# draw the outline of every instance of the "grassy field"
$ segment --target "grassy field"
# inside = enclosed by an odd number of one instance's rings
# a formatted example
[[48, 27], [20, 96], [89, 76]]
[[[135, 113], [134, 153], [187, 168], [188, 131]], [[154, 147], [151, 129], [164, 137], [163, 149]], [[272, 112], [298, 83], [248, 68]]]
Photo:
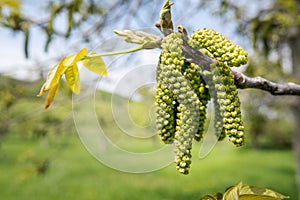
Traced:
[[[131, 174], [119, 172], [103, 165], [88, 153], [76, 135], [58, 139], [36, 140], [9, 136], [2, 144], [0, 152], [0, 191], [1, 199], [9, 200], [36, 199], [40, 200], [47, 199], [63, 200], [70, 199], [74, 200], [105, 199], [133, 200], [156, 199], [161, 200], [186, 199], [198, 199], [203, 195], [209, 193], [223, 192], [228, 187], [242, 181], [247, 184], [271, 188], [291, 197], [290, 199], [296, 199], [295, 172], [295, 167], [293, 153], [289, 151], [270, 150], [266, 151], [256, 151], [244, 148], [236, 148], [226, 142], [217, 145], [209, 155], [203, 159], [198, 159], [196, 155], [199, 149], [196, 145], [191, 172], [188, 176], [180, 175], [173, 164], [165, 168], [155, 172], [143, 174]], [[40, 170], [40, 175], [35, 173], [38, 165]], [[49, 160], [49, 166], [45, 160]], [[44, 175], [42, 169], [46, 169]]]

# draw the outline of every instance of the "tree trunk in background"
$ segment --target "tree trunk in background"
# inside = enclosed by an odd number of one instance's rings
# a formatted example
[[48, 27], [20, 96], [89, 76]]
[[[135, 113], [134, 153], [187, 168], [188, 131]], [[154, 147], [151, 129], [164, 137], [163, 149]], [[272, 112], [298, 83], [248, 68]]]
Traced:
[[[296, 161], [296, 177], [298, 193], [298, 199], [300, 199], [300, 97], [295, 97], [295, 103], [293, 108], [295, 119], [295, 123], [294, 140], [293, 138], [294, 144], [294, 150]], [[292, 53], [293, 73], [296, 79], [300, 80], [300, 34], [299, 27], [295, 27], [295, 29], [289, 39], [290, 44], [289, 45], [292, 51]], [[300, 0], [296, 0], [297, 2], [298, 9], [298, 13], [300, 13]]]

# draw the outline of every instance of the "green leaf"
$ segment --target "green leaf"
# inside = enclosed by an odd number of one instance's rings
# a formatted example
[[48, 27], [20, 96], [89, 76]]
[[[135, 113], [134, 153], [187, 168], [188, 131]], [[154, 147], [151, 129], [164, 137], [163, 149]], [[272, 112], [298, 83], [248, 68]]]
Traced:
[[69, 86], [73, 93], [78, 94], [80, 91], [80, 79], [77, 65], [75, 64], [71, 66], [66, 69], [65, 73], [65, 77]]
[[107, 75], [107, 72], [105, 64], [102, 59], [101, 56], [90, 56], [92, 57], [87, 56], [82, 60], [82, 64], [88, 69], [93, 72], [100, 75]]

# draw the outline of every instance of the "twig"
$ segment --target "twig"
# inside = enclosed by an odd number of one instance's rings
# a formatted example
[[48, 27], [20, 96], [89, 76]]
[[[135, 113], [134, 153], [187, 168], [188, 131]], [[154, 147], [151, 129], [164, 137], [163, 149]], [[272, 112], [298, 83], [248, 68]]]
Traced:
[[264, 78], [257, 76], [259, 77], [249, 77], [241, 73], [234, 71], [233, 72], [236, 86], [241, 89], [250, 88], [260, 89], [268, 92], [272, 94], [273, 95], [299, 95], [300, 97], [300, 85], [291, 82], [282, 84], [272, 82]]
[[217, 61], [204, 54], [193, 48], [184, 40], [184, 42], [182, 46], [182, 52], [183, 56], [187, 59], [188, 62], [197, 64], [197, 65], [201, 66], [202, 70], [205, 70], [210, 71], [210, 65], [215, 62]]

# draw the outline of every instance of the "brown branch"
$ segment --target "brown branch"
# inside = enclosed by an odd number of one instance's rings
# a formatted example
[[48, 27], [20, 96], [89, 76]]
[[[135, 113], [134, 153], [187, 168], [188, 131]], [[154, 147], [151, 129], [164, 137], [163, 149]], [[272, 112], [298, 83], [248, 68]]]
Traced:
[[197, 50], [193, 48], [184, 40], [184, 42], [182, 46], [182, 52], [183, 56], [187, 59], [188, 62], [197, 64], [197, 65], [201, 66], [202, 70], [205, 70], [210, 71], [210, 65], [215, 62], [217, 61], [213, 59]]
[[300, 85], [293, 83], [287, 83], [281, 84], [273, 82], [261, 77], [249, 77], [241, 73], [234, 71], [233, 72], [236, 86], [241, 89], [250, 88], [260, 89], [268, 92], [272, 94], [273, 95], [299, 95], [300, 97]]

